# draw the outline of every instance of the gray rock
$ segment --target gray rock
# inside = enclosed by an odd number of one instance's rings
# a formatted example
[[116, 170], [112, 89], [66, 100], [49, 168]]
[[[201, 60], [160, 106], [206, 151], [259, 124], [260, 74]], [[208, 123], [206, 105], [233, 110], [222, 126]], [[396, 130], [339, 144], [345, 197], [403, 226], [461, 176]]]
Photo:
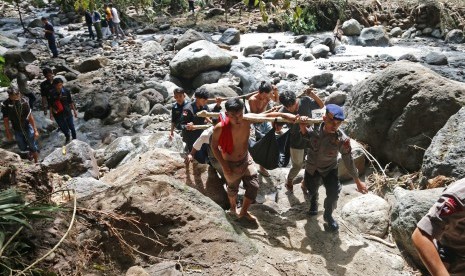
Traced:
[[225, 9], [219, 8], [213, 8], [209, 9], [205, 14], [205, 18], [207, 19], [218, 15], [223, 15], [225, 13]]
[[220, 71], [211, 71], [209, 72], [205, 72], [200, 74], [193, 80], [192, 85], [195, 89], [205, 84], [214, 83], [218, 82], [222, 74]]
[[170, 51], [174, 50], [175, 45], [176, 41], [176, 39], [173, 35], [169, 34], [162, 36], [160, 44], [164, 51]]
[[412, 62], [417, 62], [419, 61], [417, 57], [413, 54], [409, 53], [402, 55], [398, 58], [399, 61], [406, 60]]
[[138, 95], [136, 99], [133, 103], [131, 109], [131, 111], [141, 115], [146, 115], [149, 113], [150, 109], [150, 101], [145, 97], [141, 95]]
[[[358, 171], [359, 175], [362, 175], [365, 171], [365, 164], [366, 160], [363, 146], [355, 140], [351, 139], [350, 144], [352, 149], [351, 154], [354, 161], [354, 163]], [[352, 180], [352, 176], [351, 176], [342, 159], [342, 157], [340, 153], [338, 153], [338, 178], [342, 181]]]
[[175, 45], [175, 50], [180, 50], [189, 45], [197, 41], [204, 40], [211, 41], [211, 38], [207, 35], [203, 33], [201, 33], [191, 29], [189, 29], [178, 39]]
[[229, 53], [210, 42], [203, 40], [193, 43], [179, 51], [170, 63], [170, 71], [172, 75], [189, 79], [196, 77], [199, 73], [224, 68], [230, 65], [232, 61], [232, 57]]
[[73, 177], [79, 176], [82, 177], [92, 177], [97, 179], [99, 176], [99, 171], [96, 160], [94, 156], [93, 150], [87, 143], [77, 140], [73, 140], [68, 144], [66, 146], [66, 155], [63, 155], [61, 147], [55, 150], [43, 160], [42, 165], [46, 167], [51, 172], [55, 172], [61, 174], [67, 174]]
[[229, 29], [225, 30], [219, 40], [219, 41], [228, 45], [234, 45], [239, 43], [240, 41], [240, 31], [234, 28], [227, 28]]
[[76, 192], [77, 198], [81, 198], [95, 194], [105, 190], [111, 187], [110, 185], [94, 178], [90, 177], [74, 177], [66, 183], [66, 189], [74, 189]]
[[325, 100], [325, 105], [328, 104], [334, 104], [338, 105], [343, 106], [348, 96], [349, 95], [345, 92], [341, 91], [333, 91]]
[[95, 56], [84, 60], [80, 63], [75, 66], [75, 69], [79, 71], [80, 73], [84, 73], [93, 71], [97, 70], [106, 66], [109, 62], [108, 58], [100, 56]]
[[28, 28], [43, 28], [44, 25], [43, 24], [40, 18], [37, 18], [28, 23]]
[[131, 100], [126, 96], [122, 96], [116, 98], [112, 100], [110, 104], [112, 108], [111, 109], [110, 114], [104, 121], [105, 124], [112, 124], [123, 121], [123, 120], [128, 114], [131, 107]]
[[392, 209], [391, 218], [391, 229], [392, 235], [398, 247], [405, 258], [418, 267], [424, 267], [412, 242], [411, 236], [419, 220], [425, 215], [442, 193], [443, 188], [417, 191], [410, 191], [397, 187], [394, 191], [395, 201]]
[[431, 35], [431, 34], [433, 31], [433, 29], [429, 27], [426, 28], [425, 27], [422, 31], [422, 34], [425, 35]]
[[265, 50], [268, 49], [272, 49], [276, 48], [276, 46], [278, 42], [276, 39], [272, 39], [270, 36], [268, 39], [262, 42], [263, 47]]
[[400, 27], [397, 27], [393, 28], [390, 32], [390, 36], [393, 37], [398, 37], [402, 35], [403, 31]]
[[328, 55], [330, 51], [330, 49], [328, 46], [321, 44], [319, 44], [315, 46], [311, 49], [312, 55], [316, 58], [327, 58]]
[[444, 54], [436, 52], [429, 52], [425, 57], [425, 61], [427, 64], [434, 65], [446, 65], [448, 64], [448, 60], [446, 56]]
[[412, 31], [408, 30], [404, 32], [403, 32], [401, 36], [401, 37], [406, 39], [411, 37], [412, 33]]
[[84, 118], [86, 121], [92, 118], [96, 118], [103, 119], [107, 117], [110, 113], [111, 110], [109, 102], [109, 95], [106, 93], [96, 93], [92, 95], [92, 98], [85, 110]]
[[306, 61], [311, 61], [315, 59], [315, 58], [312, 54], [308, 53], [306, 53], [302, 54], [299, 58], [299, 60]]
[[124, 136], [118, 138], [106, 147], [104, 154], [105, 165], [109, 168], [114, 168], [132, 151], [137, 147], [132, 143], [131, 138], [132, 137]]
[[164, 48], [156, 41], [148, 41], [144, 43], [143, 44], [140, 50], [140, 54], [143, 56], [150, 55], [154, 55], [164, 53]]
[[[126, 276], [150, 276], [150, 274], [143, 268], [139, 266], [131, 266], [126, 273]], [[164, 269], [160, 270], [158, 271], [161, 271], [166, 270]], [[162, 275], [167, 273], [165, 272], [163, 272]], [[174, 269], [174, 264], [173, 267]], [[180, 275], [182, 275], [181, 273]]]
[[309, 84], [313, 84], [315, 88], [322, 88], [326, 86], [331, 84], [333, 81], [333, 75], [331, 72], [327, 71], [313, 76], [309, 79]]
[[442, 38], [443, 36], [443, 35], [440, 29], [434, 29], [432, 33], [431, 32], [431, 36], [435, 37], [436, 38]]
[[341, 213], [341, 217], [346, 221], [350, 223], [358, 229], [361, 233], [373, 235], [381, 238], [385, 236], [387, 233], [390, 221], [390, 206], [387, 201], [380, 197], [372, 194], [366, 194], [353, 199], [343, 206]]
[[171, 114], [171, 111], [169, 110], [161, 104], [155, 104], [149, 112], [149, 115], [156, 115], [167, 114]]
[[464, 36], [463, 31], [458, 29], [454, 29], [447, 33], [445, 40], [446, 43], [453, 43], [457, 44], [465, 42], [464, 41]]
[[268, 78], [268, 73], [266, 69], [265, 65], [263, 61], [257, 58], [250, 57], [245, 59], [237, 60], [232, 60], [231, 67], [229, 73], [235, 76], [240, 78], [241, 87], [244, 94], [246, 94], [257, 90], [259, 85], [261, 81]]
[[465, 84], [449, 80], [418, 64], [403, 61], [394, 63], [384, 70], [371, 76], [360, 82], [353, 88], [346, 104], [347, 116], [351, 118], [346, 128], [348, 135], [353, 138], [370, 146], [373, 154], [382, 162], [393, 162], [410, 171], [415, 171], [420, 168], [424, 152], [421, 148], [425, 149], [431, 144], [431, 138], [442, 128], [449, 118], [465, 105]]
[[379, 57], [384, 60], [390, 62], [396, 61], [396, 60], [393, 56], [386, 54], [381, 54]]
[[296, 36], [294, 39], [294, 43], [300, 44], [304, 43], [307, 39], [307, 35], [298, 35], [300, 36]]
[[150, 104], [150, 107], [153, 107], [155, 104], [160, 103], [160, 104], [164, 103], [164, 98], [162, 94], [156, 90], [152, 88], [148, 88], [150, 89], [146, 89], [137, 94], [137, 96], [141, 96], [146, 97]]
[[34, 54], [29, 50], [8, 50], [3, 56], [5, 60], [5, 64], [6, 66], [11, 65], [15, 67], [18, 63], [22, 61], [22, 62], [31, 63], [36, 60], [36, 58]]
[[159, 30], [162, 31], [167, 30], [169, 29], [171, 25], [168, 23], [164, 24], [163, 24], [159, 26]]
[[262, 46], [258, 45], [251, 45], [246, 47], [245, 47], [243, 51], [243, 55], [246, 57], [247, 57], [254, 54], [255, 55], [260, 55], [264, 52], [264, 48]]
[[360, 35], [361, 32], [363, 27], [356, 19], [352, 19], [345, 21], [342, 25], [341, 29], [342, 29], [344, 35], [351, 36], [356, 36]]
[[201, 87], [205, 89], [210, 93], [210, 97], [212, 98], [221, 97], [231, 97], [238, 96], [238, 94], [236, 90], [229, 86], [225, 84], [216, 83], [213, 83], [209, 84], [205, 84], [201, 86]]
[[359, 41], [361, 46], [365, 46], [386, 47], [391, 46], [390, 41], [387, 35], [383, 26], [375, 26], [377, 27], [364, 28], [361, 32], [360, 36], [359, 37]]
[[429, 179], [439, 175], [443, 175], [460, 179], [465, 177], [465, 160], [463, 157], [465, 153], [464, 147], [465, 142], [463, 134], [465, 129], [465, 109], [463, 106], [457, 113], [449, 118], [447, 122], [437, 133], [433, 138], [430, 145], [425, 152], [421, 169], [423, 176]]
[[274, 59], [272, 60], [284, 59], [285, 51], [285, 49], [280, 48], [276, 48], [274, 49], [270, 49], [264, 52], [263, 57], [265, 59]]
[[20, 47], [20, 43], [19, 41], [5, 36], [1, 34], [0, 35], [0, 46], [7, 48], [18, 48]]

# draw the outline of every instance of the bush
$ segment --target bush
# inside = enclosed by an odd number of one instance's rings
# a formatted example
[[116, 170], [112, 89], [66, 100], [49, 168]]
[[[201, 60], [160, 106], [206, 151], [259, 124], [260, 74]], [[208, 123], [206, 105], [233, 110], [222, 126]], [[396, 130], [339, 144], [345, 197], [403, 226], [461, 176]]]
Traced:
[[11, 82], [8, 77], [4, 74], [4, 66], [5, 60], [3, 56], [0, 56], [0, 87], [7, 87], [9, 86]]
[[286, 25], [288, 29], [296, 34], [300, 34], [309, 33], [315, 32], [317, 30], [315, 17], [306, 6], [303, 10], [300, 6], [297, 6], [292, 14], [286, 13], [285, 18]]

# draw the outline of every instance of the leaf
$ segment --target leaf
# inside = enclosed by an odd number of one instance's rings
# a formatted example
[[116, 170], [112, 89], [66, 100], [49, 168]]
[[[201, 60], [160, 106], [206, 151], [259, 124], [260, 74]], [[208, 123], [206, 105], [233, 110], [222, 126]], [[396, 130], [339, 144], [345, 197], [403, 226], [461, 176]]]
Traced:
[[0, 232], [0, 249], [3, 248], [3, 244], [5, 240], [5, 233], [1, 231]]
[[244, 5], [248, 6], [249, 4], [249, 0], [243, 0]]
[[296, 14], [298, 18], [300, 18], [302, 14], [302, 8], [299, 6], [297, 6], [295, 10], [295, 14]]
[[261, 0], [255, 0], [254, 2], [254, 6], [257, 6], [260, 2], [261, 4]]
[[262, 14], [262, 20], [265, 22], [267, 22], [269, 17], [267, 13], [265, 12], [263, 13]]
[[31, 229], [32, 229], [32, 226], [26, 221], [17, 217], [9, 215], [5, 216], [4, 215], [3, 219], [8, 220], [14, 221], [19, 223]]

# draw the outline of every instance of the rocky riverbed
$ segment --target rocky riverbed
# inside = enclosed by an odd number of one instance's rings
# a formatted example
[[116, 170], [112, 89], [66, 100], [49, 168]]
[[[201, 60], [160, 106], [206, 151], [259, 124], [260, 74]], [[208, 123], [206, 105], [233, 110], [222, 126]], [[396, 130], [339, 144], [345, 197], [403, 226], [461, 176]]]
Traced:
[[[361, 196], [350, 181], [344, 184], [336, 215], [342, 226], [338, 234], [324, 232], [322, 215], [307, 217], [308, 203], [298, 184], [303, 175], [296, 180], [294, 194], [286, 193], [282, 186], [288, 169], [274, 169], [269, 177], [260, 177], [261, 189], [251, 212], [258, 217], [258, 225], [245, 225], [224, 214], [227, 201], [222, 181], [206, 166], [197, 164], [186, 167], [183, 162], [181, 138], [168, 141], [168, 134], [173, 88], [184, 87], [191, 95], [195, 89], [204, 86], [212, 95], [227, 97], [252, 92], [263, 78], [272, 80], [281, 92], [289, 90], [298, 93], [310, 84], [326, 103], [343, 104], [350, 119], [345, 131], [363, 144], [384, 164], [393, 162], [402, 169], [391, 169], [390, 179], [408, 187], [400, 175], [420, 171], [425, 177], [410, 178], [413, 186], [425, 186], [429, 179], [442, 175], [465, 178], [459, 147], [460, 139], [448, 139], [463, 127], [465, 45], [457, 37], [461, 34], [442, 34], [435, 37], [425, 28], [407, 26], [399, 31], [393, 27], [363, 27], [357, 22], [345, 22], [341, 27], [345, 34], [339, 42], [330, 32], [296, 36], [289, 33], [242, 33], [236, 28], [223, 28], [215, 32], [188, 28], [165, 24], [152, 31], [147, 27], [129, 29], [127, 39], [97, 42], [89, 39], [82, 23], [68, 23], [80, 21], [75, 14], [57, 15], [57, 9], [39, 10], [32, 9], [25, 19], [33, 33], [41, 34], [41, 27], [33, 22], [40, 15], [52, 15], [58, 24], [60, 59], [51, 59], [45, 43], [22, 34], [18, 21], [12, 18], [0, 18], [0, 53], [6, 57], [6, 74], [14, 78], [18, 59], [26, 62], [30, 88], [39, 98], [38, 87], [42, 80], [41, 67], [50, 66], [71, 91], [79, 111], [76, 121], [77, 139], [66, 146], [68, 154], [62, 155], [64, 137], [57, 129], [55, 123], [42, 113], [39, 101], [33, 111], [40, 133], [41, 165], [30, 168], [11, 152], [1, 151], [7, 157], [0, 166], [14, 162], [25, 176], [18, 178], [18, 182], [28, 186], [28, 180], [47, 171], [53, 178], [36, 183], [57, 189], [67, 187], [76, 189], [84, 219], [78, 220], [72, 235], [52, 257], [47, 258], [45, 267], [66, 275], [77, 271], [89, 275], [159, 275], [161, 270], [176, 275], [188, 274], [205, 275], [414, 275], [421, 264], [408, 238], [420, 213], [427, 210], [440, 191], [432, 190], [422, 197], [399, 188], [379, 193], [371, 176], [371, 189], [385, 198], [372, 194]], [[113, 219], [110, 224], [130, 232], [117, 236], [113, 228], [101, 227], [94, 209], [109, 213], [136, 216], [141, 220], [139, 225]], [[42, 234], [50, 245], [66, 230], [65, 216], [44, 227], [44, 233], [33, 233], [39, 241]], [[365, 157], [359, 143], [352, 153], [360, 162], [360, 172], [365, 170]], [[3, 140], [1, 148], [16, 152], [16, 144]], [[408, 206], [419, 204], [421, 198], [422, 203], [415, 216], [407, 213]], [[437, 151], [445, 147], [450, 157], [443, 163]], [[128, 241], [133, 249], [128, 249], [120, 240]], [[137, 228], [146, 234], [136, 236]], [[0, 99], [6, 99], [6, 93], [0, 93]]]

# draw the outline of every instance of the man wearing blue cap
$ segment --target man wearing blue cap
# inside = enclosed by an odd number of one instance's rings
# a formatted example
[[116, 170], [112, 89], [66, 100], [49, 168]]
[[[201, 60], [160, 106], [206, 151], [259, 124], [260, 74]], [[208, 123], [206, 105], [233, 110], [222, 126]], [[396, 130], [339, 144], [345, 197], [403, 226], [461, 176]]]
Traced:
[[[358, 178], [358, 171], [355, 166], [351, 153], [350, 138], [345, 135], [339, 128], [345, 118], [342, 108], [334, 104], [328, 104], [326, 107], [326, 112], [323, 118], [323, 122], [320, 126], [307, 128], [307, 124], [300, 124], [300, 132], [303, 138], [306, 142], [306, 147], [308, 150], [305, 169], [304, 182], [310, 198], [310, 205], [309, 216], [317, 215], [318, 211], [318, 189], [322, 180], [326, 190], [326, 198], [324, 202], [324, 213], [323, 218], [328, 223], [324, 225], [326, 231], [336, 231], [339, 227], [332, 215], [334, 209], [335, 209], [341, 188], [338, 177], [337, 157], [339, 152], [350, 174], [353, 178], [357, 186], [358, 191], [362, 193], [367, 193], [366, 185]], [[306, 119], [304, 116], [300, 119]]]

